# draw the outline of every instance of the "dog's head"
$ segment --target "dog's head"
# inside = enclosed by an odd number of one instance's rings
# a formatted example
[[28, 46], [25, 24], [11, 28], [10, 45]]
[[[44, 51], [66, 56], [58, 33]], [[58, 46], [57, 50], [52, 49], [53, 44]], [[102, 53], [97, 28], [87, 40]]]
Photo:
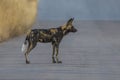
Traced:
[[73, 24], [74, 18], [71, 18], [71, 20], [70, 18], [66, 24], [66, 30], [70, 32], [77, 32], [77, 29], [73, 26], [72, 22]]
[[74, 18], [72, 18], [68, 20], [67, 23], [62, 26], [61, 27], [61, 28], [63, 32], [64, 35], [65, 33], [65, 35], [69, 33], [70, 32], [77, 32], [77, 29], [73, 26], [72, 22], [73, 24]]

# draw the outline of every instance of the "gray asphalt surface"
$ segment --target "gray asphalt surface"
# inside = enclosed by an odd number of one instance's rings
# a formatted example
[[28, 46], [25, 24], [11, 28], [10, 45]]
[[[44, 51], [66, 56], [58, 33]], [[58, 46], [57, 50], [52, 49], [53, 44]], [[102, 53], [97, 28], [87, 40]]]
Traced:
[[[25, 64], [25, 62], [24, 53], [21, 52], [21, 48], [22, 44], [24, 41], [25, 36], [21, 36], [17, 38], [12, 39], [6, 42], [0, 44], [0, 80], [120, 80], [120, 22], [118, 21], [75, 21], [74, 24], [75, 26], [78, 30], [78, 32], [73, 34], [72, 33], [65, 37], [64, 37], [62, 42], [60, 45], [60, 51], [59, 56], [63, 63], [61, 64], [52, 64], [52, 60], [51, 57], [52, 53], [52, 49], [51, 44], [47, 43], [48, 44], [39, 43], [35, 49], [31, 52], [29, 57], [30, 57], [31, 64]], [[41, 27], [36, 27], [39, 28], [46, 28], [55, 27], [59, 26], [65, 22], [42, 22], [42, 21], [39, 23]]]

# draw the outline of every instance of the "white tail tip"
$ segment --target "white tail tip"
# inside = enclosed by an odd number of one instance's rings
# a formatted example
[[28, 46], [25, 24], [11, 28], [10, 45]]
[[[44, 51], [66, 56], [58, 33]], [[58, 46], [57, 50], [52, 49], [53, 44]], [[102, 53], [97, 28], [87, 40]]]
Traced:
[[26, 49], [26, 46], [28, 45], [24, 44], [23, 43], [21, 50], [23, 53]]

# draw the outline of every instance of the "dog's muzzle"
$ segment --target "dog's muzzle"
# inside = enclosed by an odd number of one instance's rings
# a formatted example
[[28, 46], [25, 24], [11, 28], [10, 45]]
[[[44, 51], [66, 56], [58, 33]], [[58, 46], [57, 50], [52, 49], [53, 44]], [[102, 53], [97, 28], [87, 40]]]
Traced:
[[73, 32], [77, 32], [77, 29], [74, 28], [70, 31]]

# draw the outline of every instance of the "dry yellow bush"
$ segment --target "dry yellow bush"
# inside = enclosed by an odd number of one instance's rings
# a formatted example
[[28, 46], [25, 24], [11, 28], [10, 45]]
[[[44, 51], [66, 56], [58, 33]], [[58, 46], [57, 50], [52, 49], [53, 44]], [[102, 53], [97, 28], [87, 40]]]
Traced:
[[10, 38], [12, 38], [21, 34], [25, 33], [33, 24], [35, 20], [37, 12], [37, 0], [0, 0], [0, 42], [1, 42]]

